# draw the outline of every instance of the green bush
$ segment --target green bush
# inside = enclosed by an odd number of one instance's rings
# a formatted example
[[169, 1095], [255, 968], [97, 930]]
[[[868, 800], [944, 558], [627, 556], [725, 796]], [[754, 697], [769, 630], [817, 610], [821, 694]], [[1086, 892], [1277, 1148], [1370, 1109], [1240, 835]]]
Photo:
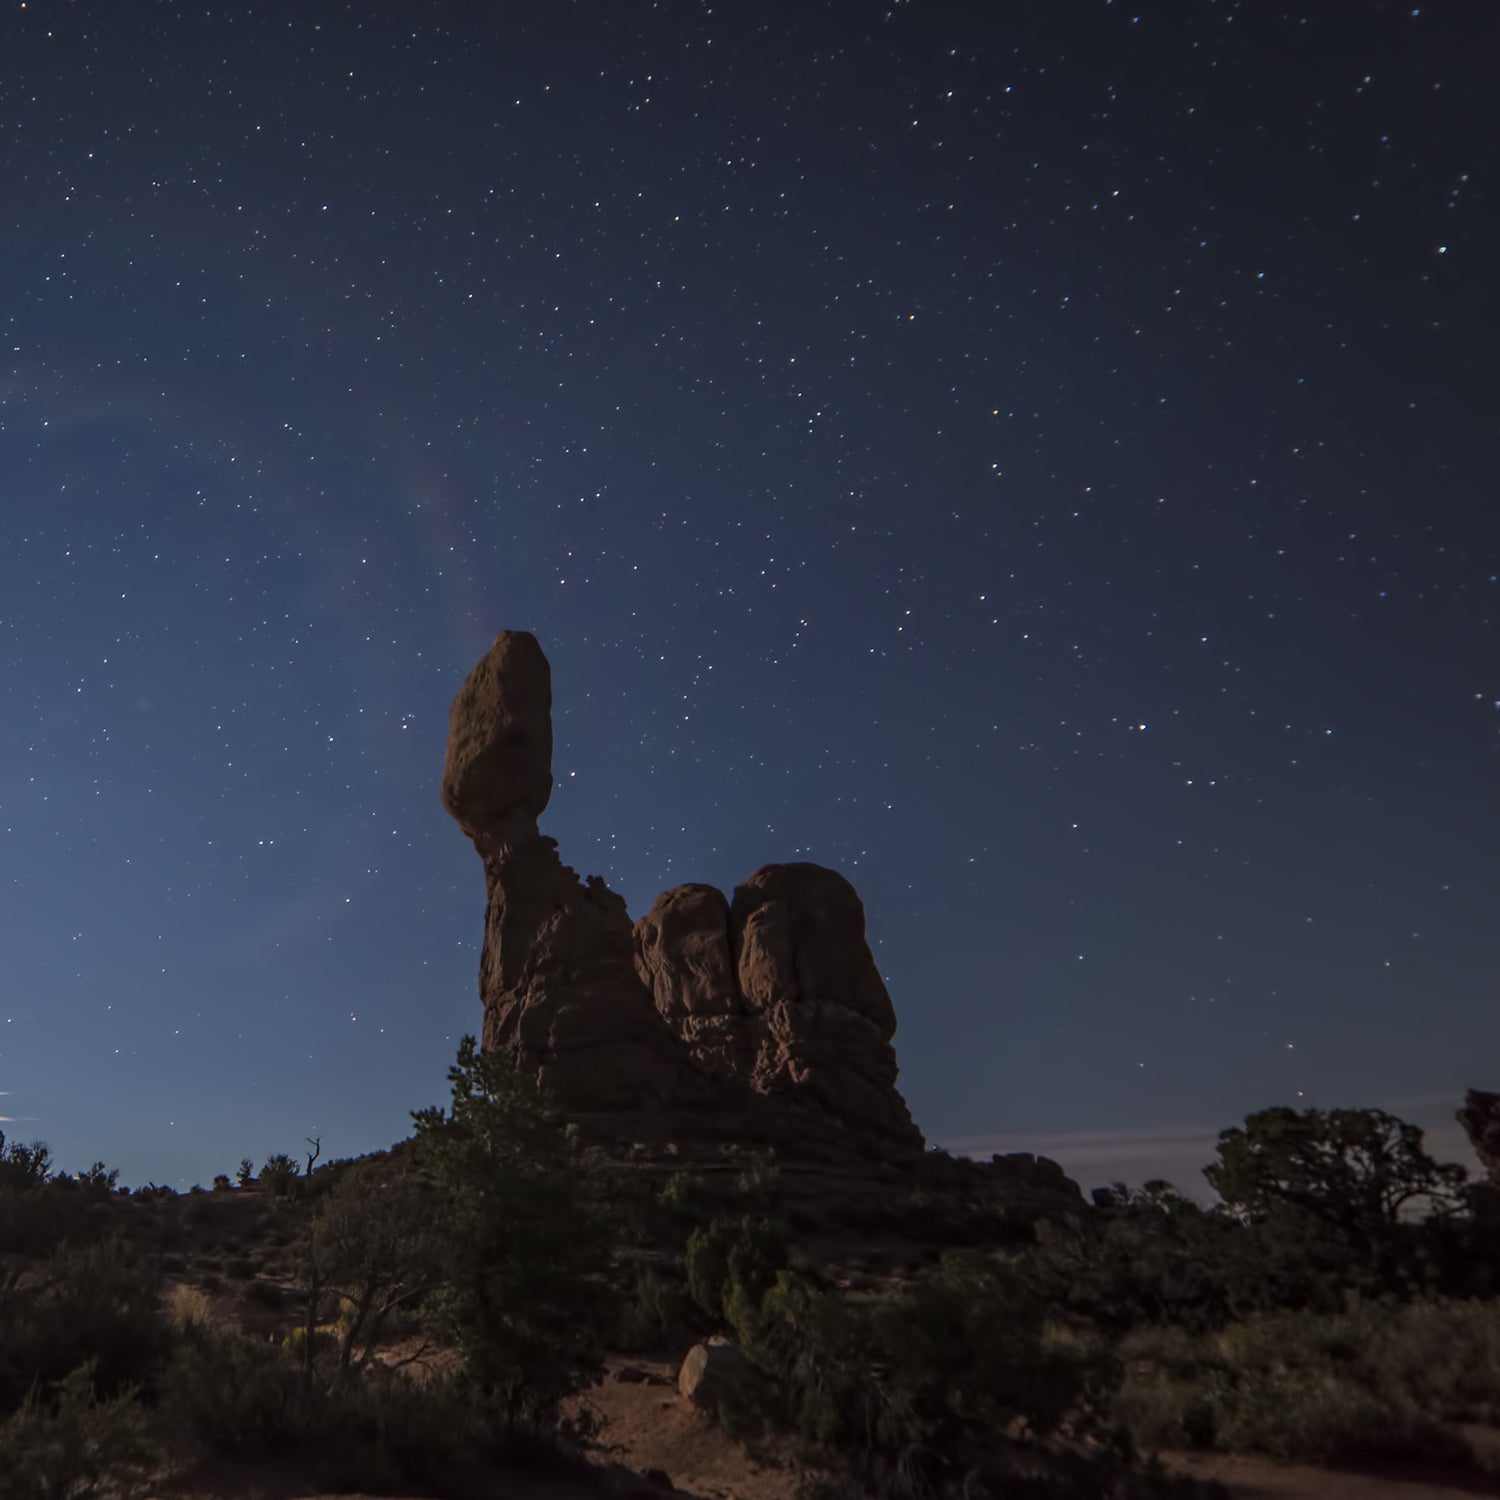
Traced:
[[0, 1288], [0, 1412], [16, 1409], [36, 1382], [47, 1385], [61, 1380], [81, 1364], [91, 1360], [100, 1392], [107, 1395], [152, 1381], [168, 1336], [168, 1326], [160, 1307], [160, 1278], [155, 1268], [145, 1263], [127, 1242], [113, 1241], [59, 1252], [35, 1268], [24, 1284]]
[[289, 1198], [295, 1191], [299, 1176], [298, 1164], [286, 1153], [278, 1153], [271, 1156], [262, 1167], [259, 1179], [261, 1185], [269, 1195], [275, 1198]]
[[120, 1500], [143, 1493], [153, 1449], [146, 1417], [132, 1390], [101, 1401], [95, 1391], [95, 1371], [86, 1363], [62, 1379], [46, 1394], [34, 1386], [22, 1405], [0, 1425], [0, 1481], [6, 1500], [83, 1500], [105, 1492]]
[[1283, 1309], [1339, 1310], [1350, 1291], [1379, 1292], [1380, 1286], [1365, 1267], [1351, 1266], [1347, 1245], [1337, 1235], [1310, 1218], [1244, 1224], [1223, 1210], [1202, 1208], [1164, 1183], [1149, 1183], [1141, 1189], [1116, 1188], [1096, 1196], [1097, 1208], [1039, 1222], [1035, 1244], [1019, 1258], [1028, 1281], [1040, 1299], [1116, 1335], [1147, 1324], [1210, 1330], [1251, 1315]]
[[1126, 1340], [1120, 1351], [1126, 1373], [1115, 1408], [1137, 1441], [1145, 1447], [1212, 1447], [1322, 1463], [1395, 1457], [1461, 1459], [1469, 1452], [1453, 1423], [1495, 1421], [1500, 1415], [1500, 1304], [1463, 1302], [1389, 1303], [1357, 1302], [1346, 1312], [1335, 1314], [1285, 1313], [1251, 1318], [1204, 1336], [1165, 1329], [1139, 1333]]
[[277, 1345], [255, 1341], [210, 1323], [196, 1323], [184, 1329], [167, 1369], [166, 1402], [168, 1411], [190, 1433], [213, 1448], [231, 1452], [252, 1452], [307, 1435], [310, 1419], [300, 1370]]
[[1015, 1270], [994, 1257], [974, 1252], [952, 1256], [899, 1295], [862, 1299], [831, 1292], [805, 1275], [783, 1269], [757, 1305], [733, 1291], [726, 1300], [738, 1340], [759, 1376], [734, 1389], [720, 1414], [740, 1436], [769, 1428], [792, 1436], [802, 1465], [822, 1474], [835, 1492], [878, 1496], [1019, 1494], [1022, 1479], [1040, 1486], [1036, 1493], [1081, 1493], [1104, 1496], [1127, 1471], [1126, 1454], [1103, 1415], [1115, 1371], [1100, 1346], [1049, 1325], [1045, 1309]]
[[408, 1164], [383, 1161], [358, 1164], [344, 1172], [315, 1218], [304, 1258], [305, 1277], [313, 1297], [323, 1293], [338, 1300], [341, 1310], [338, 1367], [341, 1376], [370, 1365], [381, 1341], [410, 1316], [416, 1305], [435, 1290], [443, 1274], [444, 1246], [438, 1231], [442, 1207], [431, 1184]]
[[110, 1222], [108, 1199], [119, 1174], [97, 1162], [75, 1178], [65, 1173], [52, 1174], [49, 1150], [43, 1143], [7, 1143], [0, 1131], [0, 1258], [29, 1259], [48, 1255], [66, 1243], [80, 1244], [101, 1237]]
[[435, 1302], [440, 1322], [462, 1351], [467, 1373], [479, 1390], [495, 1400], [507, 1424], [544, 1432], [558, 1430], [560, 1402], [602, 1375], [604, 1337], [617, 1320], [616, 1296], [606, 1277], [611, 1245], [609, 1226], [594, 1207], [597, 1190], [573, 1152], [557, 1115], [535, 1086], [502, 1053], [480, 1053], [473, 1037], [465, 1037], [449, 1074], [453, 1099], [449, 1111], [433, 1108], [414, 1114], [418, 1160], [438, 1185], [444, 1285]]
[[[222, 1452], [296, 1454], [323, 1489], [380, 1492], [420, 1489], [449, 1494], [477, 1474], [482, 1457], [502, 1450], [507, 1436], [481, 1392], [466, 1378], [442, 1374], [418, 1381], [376, 1364], [346, 1381], [306, 1380], [300, 1348], [284, 1349], [205, 1324], [186, 1329], [169, 1368], [167, 1411], [183, 1434]], [[337, 1364], [338, 1339], [319, 1330], [328, 1358], [319, 1368], [329, 1371]], [[298, 1346], [306, 1334], [299, 1328], [287, 1344]]]
[[778, 1273], [788, 1265], [788, 1251], [784, 1231], [772, 1221], [745, 1216], [733, 1219], [718, 1218], [692, 1232], [686, 1248], [687, 1289], [695, 1302], [712, 1318], [733, 1318], [731, 1305], [737, 1297], [754, 1307], [775, 1282]]
[[688, 1292], [681, 1274], [669, 1275], [666, 1270], [652, 1266], [638, 1271], [631, 1293], [621, 1303], [618, 1329], [612, 1342], [619, 1352], [634, 1354], [667, 1354], [679, 1356], [699, 1337], [704, 1319], [700, 1309]]
[[0, 1188], [25, 1191], [37, 1188], [47, 1181], [51, 1173], [50, 1149], [42, 1142], [23, 1143], [7, 1142], [4, 1133], [0, 1130]]

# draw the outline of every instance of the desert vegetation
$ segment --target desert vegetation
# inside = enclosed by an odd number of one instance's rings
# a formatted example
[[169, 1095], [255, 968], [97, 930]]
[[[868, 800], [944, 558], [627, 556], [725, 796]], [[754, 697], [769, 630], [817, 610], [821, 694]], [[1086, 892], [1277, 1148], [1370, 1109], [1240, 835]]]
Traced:
[[165, 1492], [218, 1462], [282, 1464], [319, 1487], [466, 1496], [504, 1464], [566, 1461], [598, 1437], [587, 1393], [614, 1356], [676, 1361], [705, 1339], [715, 1379], [697, 1399], [730, 1435], [822, 1496], [1148, 1495], [1192, 1488], [1156, 1462], [1158, 1452], [1202, 1448], [1335, 1463], [1418, 1458], [1477, 1468], [1469, 1433], [1500, 1422], [1500, 1318], [1493, 1190], [1429, 1156], [1417, 1129], [1377, 1110], [1267, 1110], [1224, 1132], [1206, 1175], [1220, 1201], [1204, 1208], [1165, 1183], [1115, 1188], [1028, 1217], [972, 1191], [985, 1170], [932, 1153], [913, 1165], [909, 1199], [877, 1205], [796, 1196], [770, 1153], [721, 1149], [716, 1161], [591, 1149], [505, 1060], [465, 1042], [450, 1073], [450, 1104], [415, 1113], [413, 1139], [376, 1158], [319, 1165], [280, 1153], [198, 1194], [123, 1188], [103, 1163], [75, 1176], [55, 1170], [45, 1146], [0, 1140], [0, 1471], [14, 1500]]

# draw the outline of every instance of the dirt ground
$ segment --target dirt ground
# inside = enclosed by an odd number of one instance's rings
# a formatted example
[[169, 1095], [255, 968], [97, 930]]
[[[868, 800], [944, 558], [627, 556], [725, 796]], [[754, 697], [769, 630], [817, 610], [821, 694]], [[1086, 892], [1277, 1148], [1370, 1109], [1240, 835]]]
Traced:
[[1171, 1466], [1179, 1472], [1221, 1481], [1235, 1500], [1470, 1500], [1476, 1496], [1500, 1496], [1500, 1480], [1484, 1476], [1350, 1473], [1298, 1465], [1284, 1465], [1258, 1458], [1222, 1455], [1173, 1456]]
[[[607, 1422], [603, 1438], [612, 1459], [640, 1473], [656, 1468], [668, 1474], [679, 1492], [706, 1500], [792, 1500], [796, 1479], [786, 1470], [757, 1466], [709, 1420], [678, 1395], [672, 1366], [637, 1360], [627, 1367], [646, 1375], [646, 1380], [620, 1380], [621, 1363], [615, 1363], [603, 1384], [590, 1393], [589, 1402]], [[1483, 1476], [1349, 1473], [1240, 1456], [1212, 1455], [1171, 1455], [1167, 1462], [1177, 1472], [1221, 1481], [1233, 1500], [1470, 1500], [1477, 1496], [1500, 1496], [1500, 1480]], [[1477, 1447], [1500, 1458], [1500, 1441], [1493, 1432], [1471, 1432]]]

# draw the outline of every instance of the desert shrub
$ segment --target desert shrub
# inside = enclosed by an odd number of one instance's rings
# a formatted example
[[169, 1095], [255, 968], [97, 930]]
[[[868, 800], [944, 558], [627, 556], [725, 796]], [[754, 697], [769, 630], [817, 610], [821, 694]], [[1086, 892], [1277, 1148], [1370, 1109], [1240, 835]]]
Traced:
[[638, 1270], [631, 1292], [621, 1302], [618, 1328], [612, 1343], [621, 1352], [634, 1354], [665, 1353], [679, 1355], [697, 1338], [704, 1320], [701, 1310], [689, 1293], [681, 1273], [671, 1274], [664, 1268], [649, 1266]]
[[736, 1175], [736, 1188], [749, 1207], [762, 1214], [770, 1212], [780, 1186], [780, 1171], [773, 1148], [760, 1152], [751, 1152], [748, 1164]]
[[224, 1267], [226, 1274], [233, 1278], [241, 1280], [249, 1280], [255, 1277], [257, 1270], [256, 1262], [252, 1257], [244, 1256], [235, 1256], [230, 1258], [225, 1262]]
[[83, 1500], [105, 1492], [121, 1500], [143, 1493], [152, 1451], [148, 1421], [132, 1390], [103, 1400], [96, 1394], [93, 1367], [85, 1363], [46, 1392], [34, 1386], [21, 1407], [0, 1424], [0, 1480], [6, 1500]]
[[263, 1450], [272, 1443], [303, 1437], [310, 1428], [300, 1371], [278, 1346], [250, 1339], [207, 1322], [185, 1327], [172, 1356], [166, 1376], [166, 1407], [175, 1420], [194, 1436], [211, 1447], [230, 1452]]
[[399, 1372], [375, 1365], [321, 1404], [317, 1474], [323, 1487], [374, 1492], [419, 1489], [436, 1493], [473, 1492], [483, 1458], [503, 1452], [507, 1436], [497, 1427], [492, 1409], [474, 1385], [463, 1376], [437, 1375], [415, 1382]]
[[25, 1191], [37, 1188], [47, 1181], [51, 1173], [50, 1149], [41, 1141], [29, 1143], [8, 1142], [0, 1130], [0, 1188]]
[[777, 1274], [788, 1264], [788, 1249], [784, 1231], [772, 1221], [745, 1216], [737, 1218], [718, 1218], [694, 1231], [688, 1241], [686, 1253], [687, 1287], [692, 1298], [710, 1318], [732, 1318], [731, 1305], [737, 1296], [755, 1306], [775, 1282]]
[[1427, 1302], [1403, 1305], [1359, 1302], [1338, 1314], [1285, 1313], [1246, 1319], [1208, 1336], [1163, 1329], [1134, 1335], [1120, 1349], [1126, 1372], [1116, 1409], [1139, 1443], [1150, 1447], [1187, 1446], [1267, 1453], [1282, 1458], [1329, 1462], [1395, 1457], [1463, 1458], [1468, 1449], [1451, 1423], [1494, 1420], [1500, 1412], [1500, 1307], [1492, 1303]]
[[[507, 1440], [490, 1403], [473, 1383], [460, 1375], [433, 1375], [419, 1382], [376, 1364], [346, 1381], [304, 1379], [300, 1328], [288, 1341], [291, 1351], [204, 1324], [188, 1329], [175, 1352], [168, 1374], [167, 1412], [183, 1433], [219, 1451], [236, 1454], [296, 1452], [322, 1488], [377, 1492], [417, 1489], [450, 1493], [475, 1472], [481, 1456], [497, 1451]], [[338, 1339], [320, 1329], [314, 1336], [326, 1352], [319, 1369], [327, 1374], [337, 1365]]]
[[551, 1106], [503, 1054], [479, 1052], [473, 1037], [465, 1037], [449, 1076], [453, 1096], [449, 1111], [433, 1108], [414, 1114], [418, 1160], [438, 1184], [444, 1285], [435, 1307], [441, 1323], [463, 1352], [467, 1373], [481, 1391], [495, 1398], [508, 1424], [555, 1430], [561, 1401], [602, 1374], [604, 1336], [615, 1321], [615, 1295], [606, 1278], [611, 1250], [607, 1223], [593, 1208], [593, 1190]]
[[765, 1427], [792, 1435], [802, 1464], [821, 1473], [832, 1492], [876, 1496], [1019, 1494], [1020, 1477], [1031, 1476], [1045, 1493], [1060, 1493], [1084, 1470], [1081, 1492], [1104, 1496], [1126, 1471], [1126, 1453], [1103, 1414], [1115, 1371], [1100, 1346], [1050, 1326], [1045, 1309], [1015, 1270], [994, 1257], [972, 1252], [950, 1257], [903, 1292], [886, 1298], [856, 1298], [832, 1292], [806, 1275], [783, 1269], [756, 1306], [743, 1294], [726, 1299], [741, 1346], [761, 1377], [735, 1388], [720, 1413], [739, 1434]]
[[298, 1325], [281, 1341], [281, 1348], [304, 1370], [316, 1370], [319, 1366], [330, 1370], [337, 1360], [340, 1343], [337, 1331], [333, 1328]]
[[1039, 1222], [1035, 1242], [1019, 1259], [1038, 1296], [1080, 1318], [1117, 1334], [1148, 1324], [1210, 1330], [1251, 1315], [1289, 1309], [1336, 1312], [1350, 1293], [1378, 1294], [1383, 1287], [1366, 1264], [1351, 1263], [1348, 1246], [1340, 1236], [1310, 1217], [1247, 1223], [1220, 1209], [1204, 1209], [1164, 1183], [1149, 1183], [1142, 1189], [1117, 1188], [1098, 1195], [1095, 1209]]
[[660, 1202], [681, 1219], [694, 1220], [702, 1217], [708, 1210], [712, 1198], [702, 1173], [687, 1171], [676, 1171], [669, 1176], [660, 1193]]
[[117, 1175], [97, 1163], [76, 1178], [63, 1174], [51, 1175], [49, 1150], [41, 1143], [7, 1143], [0, 1131], [0, 1256], [16, 1263], [50, 1254], [66, 1243], [80, 1243], [97, 1239], [106, 1232], [111, 1219], [108, 1199]]
[[299, 1176], [298, 1164], [287, 1154], [277, 1153], [268, 1158], [259, 1175], [260, 1184], [272, 1198], [289, 1198], [295, 1191]]
[[107, 1198], [115, 1191], [119, 1174], [118, 1169], [110, 1169], [101, 1161], [96, 1161], [77, 1175], [76, 1184], [83, 1192], [96, 1198]]
[[338, 1299], [340, 1310], [338, 1366], [342, 1376], [371, 1364], [378, 1344], [415, 1305], [438, 1285], [443, 1271], [443, 1245], [438, 1232], [440, 1205], [431, 1184], [408, 1165], [372, 1161], [345, 1170], [314, 1221], [304, 1260], [311, 1302], [326, 1294]]
[[179, 1329], [207, 1323], [212, 1320], [212, 1305], [208, 1297], [201, 1289], [180, 1283], [173, 1287], [168, 1299], [167, 1308], [168, 1319], [173, 1326]]
[[160, 1277], [126, 1242], [115, 1241], [59, 1252], [33, 1270], [23, 1283], [0, 1290], [0, 1410], [14, 1410], [35, 1383], [52, 1384], [88, 1360], [92, 1362], [100, 1392], [107, 1395], [151, 1380], [166, 1338], [167, 1326], [159, 1307]]

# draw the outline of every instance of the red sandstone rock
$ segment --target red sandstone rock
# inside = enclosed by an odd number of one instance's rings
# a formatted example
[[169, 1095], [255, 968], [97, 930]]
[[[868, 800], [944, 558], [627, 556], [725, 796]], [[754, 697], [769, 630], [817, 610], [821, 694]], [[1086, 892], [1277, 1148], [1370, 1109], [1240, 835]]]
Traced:
[[664, 892], [635, 927], [635, 966], [660, 1011], [706, 1074], [747, 1083], [758, 1094], [793, 1096], [849, 1129], [920, 1147], [921, 1139], [896, 1088], [897, 1064], [890, 1042], [897, 1025], [893, 1008], [865, 940], [863, 907], [844, 877], [814, 864], [785, 864], [762, 868], [735, 892], [733, 907], [712, 886], [688, 885]]
[[659, 1016], [634, 970], [631, 922], [622, 899], [596, 877], [585, 882], [561, 862], [552, 839], [537, 834], [490, 849], [484, 856], [488, 898], [479, 987], [484, 1007], [483, 1047], [507, 1049], [548, 1087], [565, 1111], [579, 1113], [658, 1108], [705, 1092], [694, 1084], [691, 1060]]
[[728, 1016], [744, 1013], [745, 1008], [739, 989], [731, 940], [730, 907], [724, 895], [711, 885], [691, 884], [672, 888], [658, 897], [649, 912], [635, 924], [635, 966], [642, 980], [652, 990], [657, 1010], [671, 1022], [685, 1017]]
[[581, 881], [535, 824], [551, 792], [550, 668], [533, 635], [503, 631], [459, 691], [452, 708], [441, 799], [484, 859], [488, 899], [480, 971], [484, 1048], [507, 1050], [551, 1090], [564, 1110], [578, 1117], [622, 1112], [703, 1111], [712, 1106], [714, 1129], [752, 1140], [820, 1133], [920, 1150], [922, 1141], [896, 1088], [895, 1013], [864, 937], [864, 910], [851, 885], [835, 872], [810, 864], [767, 865], [737, 890], [732, 905], [713, 887], [693, 884], [665, 892], [634, 929], [622, 899], [597, 878]]
[[501, 631], [486, 656], [472, 670], [453, 701], [441, 793], [442, 803], [471, 839], [519, 813], [533, 822], [547, 806], [553, 785], [550, 666], [535, 637], [526, 631]]
[[864, 908], [851, 884], [836, 872], [808, 862], [766, 865], [736, 889], [731, 909], [740, 987], [751, 1009], [766, 1010], [777, 1004], [834, 1002], [864, 1018], [888, 1042], [897, 1028], [894, 1008], [866, 942]]

